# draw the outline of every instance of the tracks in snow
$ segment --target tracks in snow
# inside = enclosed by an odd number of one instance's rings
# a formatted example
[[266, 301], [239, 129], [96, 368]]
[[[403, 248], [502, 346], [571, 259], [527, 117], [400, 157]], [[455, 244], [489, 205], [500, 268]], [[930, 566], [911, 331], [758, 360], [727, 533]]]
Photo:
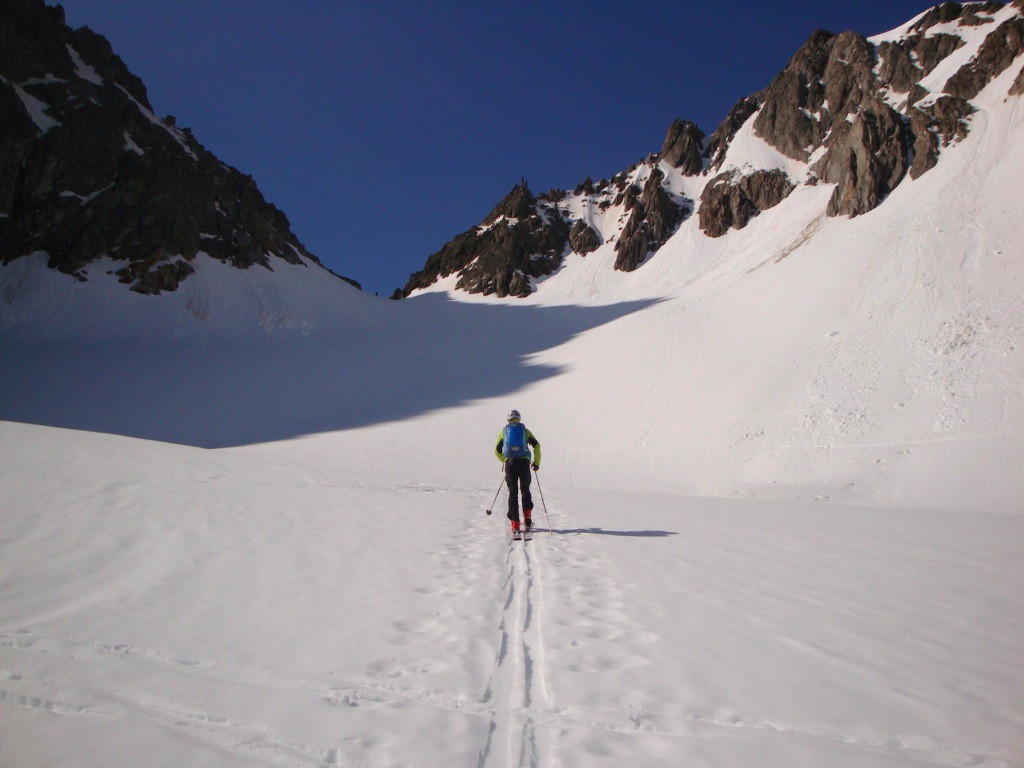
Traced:
[[499, 645], [492, 672], [483, 696], [483, 703], [489, 707], [490, 719], [486, 740], [479, 753], [478, 768], [533, 768], [552, 764], [552, 741], [543, 729], [538, 729], [538, 719], [549, 709], [551, 700], [545, 673], [544, 648], [541, 616], [543, 601], [542, 567], [536, 549], [513, 541], [506, 559], [506, 578], [502, 588], [505, 596], [504, 605], [498, 627]]

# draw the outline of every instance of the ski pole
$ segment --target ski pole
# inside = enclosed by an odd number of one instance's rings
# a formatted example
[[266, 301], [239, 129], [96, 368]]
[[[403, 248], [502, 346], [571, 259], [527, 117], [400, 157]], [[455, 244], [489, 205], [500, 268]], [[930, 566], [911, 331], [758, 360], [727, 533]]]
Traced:
[[535, 469], [534, 472], [534, 476], [537, 482], [538, 489], [540, 493], [542, 504], [548, 524], [548, 531], [551, 532], [552, 530], [549, 516], [548, 512], [544, 498], [543, 491], [539, 481], [539, 475]]
[[491, 505], [486, 509], [486, 515], [490, 516], [492, 513], [491, 507], [493, 507], [500, 493], [501, 488], [504, 483], [503, 479], [499, 484], [498, 488], [495, 494], [494, 500], [493, 500]]

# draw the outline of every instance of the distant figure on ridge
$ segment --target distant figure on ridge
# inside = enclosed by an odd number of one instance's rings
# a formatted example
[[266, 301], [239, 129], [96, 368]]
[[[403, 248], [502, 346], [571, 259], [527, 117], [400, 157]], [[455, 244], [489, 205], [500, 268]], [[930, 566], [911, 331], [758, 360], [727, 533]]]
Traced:
[[[521, 414], [516, 410], [511, 410], [507, 416], [507, 424], [499, 434], [495, 449], [496, 456], [504, 465], [505, 478], [509, 492], [507, 517], [511, 522], [513, 534], [518, 534], [520, 530], [519, 501], [520, 490], [522, 495], [523, 523], [526, 530], [532, 529], [532, 517], [533, 503], [530, 490], [531, 478], [531, 464], [534, 471], [539, 470], [541, 455], [540, 443], [521, 421]], [[533, 450], [531, 459], [531, 446]]]

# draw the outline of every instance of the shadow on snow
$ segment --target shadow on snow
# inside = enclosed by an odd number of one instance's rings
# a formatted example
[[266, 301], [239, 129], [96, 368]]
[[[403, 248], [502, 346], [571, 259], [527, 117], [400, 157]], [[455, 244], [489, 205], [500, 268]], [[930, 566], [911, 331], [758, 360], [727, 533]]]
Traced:
[[374, 319], [304, 334], [259, 334], [234, 338], [145, 339], [85, 342], [24, 342], [0, 340], [4, 374], [0, 379], [0, 419], [107, 433], [212, 448], [238, 446], [397, 421], [475, 400], [513, 393], [530, 384], [560, 374], [561, 367], [530, 361], [533, 355], [561, 344], [583, 332], [628, 315], [654, 303], [642, 301], [595, 307], [571, 306], [545, 307], [454, 302], [442, 295], [429, 295], [384, 306]]
[[555, 534], [569, 534], [578, 535], [583, 534], [634, 537], [654, 538], [678, 535], [678, 532], [671, 531], [653, 530], [625, 531], [607, 530], [597, 527], [589, 528], [563, 529], [552, 529], [545, 531]]

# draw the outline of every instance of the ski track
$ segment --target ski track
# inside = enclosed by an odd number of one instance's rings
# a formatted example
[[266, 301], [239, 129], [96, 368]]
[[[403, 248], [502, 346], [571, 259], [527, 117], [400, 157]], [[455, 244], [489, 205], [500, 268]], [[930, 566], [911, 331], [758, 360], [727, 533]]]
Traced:
[[[207, 707], [187, 704], [197, 690], [213, 687], [246, 691], [247, 696], [273, 695], [326, 706], [346, 723], [347, 713], [392, 713], [402, 718], [409, 709], [451, 715], [481, 737], [476, 753], [476, 768], [528, 768], [584, 764], [569, 742], [579, 745], [581, 731], [597, 749], [608, 739], [683, 741], [743, 733], [781, 734], [854, 750], [876, 750], [885, 755], [914, 755], [938, 765], [1007, 768], [996, 756], [920, 736], [881, 732], [859, 733], [839, 725], [760, 721], [709, 706], [666, 712], [639, 705], [612, 706], [561, 698], [551, 684], [550, 670], [586, 675], [612, 675], [630, 665], [652, 663], [642, 647], [663, 641], [626, 608], [628, 583], [621, 580], [601, 544], [581, 540], [571, 515], [561, 511], [557, 533], [541, 527], [529, 543], [497, 537], [493, 518], [479, 518], [445, 536], [434, 555], [433, 582], [414, 589], [429, 599], [423, 616], [411, 615], [393, 623], [389, 642], [412, 653], [387, 656], [360, 675], [353, 668], [338, 673], [241, 667], [206, 658], [190, 658], [136, 645], [19, 629], [0, 631], [0, 705], [62, 717], [132, 718], [149, 723], [225, 764], [328, 766], [363, 764], [381, 746], [344, 728], [337, 744], [299, 737], [286, 722], [264, 721], [229, 704]], [[490, 670], [478, 696], [459, 686], [429, 687], [430, 675], [446, 669], [436, 650], [445, 642], [445, 620], [468, 622], [475, 612], [497, 604], [494, 623], [482, 626], [491, 656]], [[113, 669], [125, 665], [142, 679], [159, 673], [166, 685], [118, 689], [102, 682], [70, 684], [32, 676], [16, 662], [21, 656], [37, 656], [96, 669], [106, 663]], [[487, 504], [490, 492], [422, 486], [420, 492], [448, 492]], [[645, 755], [646, 747], [636, 743], [635, 756]], [[402, 684], [410, 676], [427, 685]], [[437, 608], [452, 604], [450, 617]], [[554, 647], [544, 631], [550, 623]], [[48, 662], [39, 669], [59, 669]]]
[[538, 732], [538, 724], [550, 709], [550, 695], [546, 679], [541, 614], [543, 609], [542, 568], [534, 539], [529, 542], [511, 540], [505, 562], [506, 574], [502, 588], [504, 595], [503, 609], [497, 630], [499, 641], [493, 669], [483, 695], [483, 702], [490, 706], [486, 740], [479, 753], [478, 768], [536, 767], [554, 764], [550, 734]]

